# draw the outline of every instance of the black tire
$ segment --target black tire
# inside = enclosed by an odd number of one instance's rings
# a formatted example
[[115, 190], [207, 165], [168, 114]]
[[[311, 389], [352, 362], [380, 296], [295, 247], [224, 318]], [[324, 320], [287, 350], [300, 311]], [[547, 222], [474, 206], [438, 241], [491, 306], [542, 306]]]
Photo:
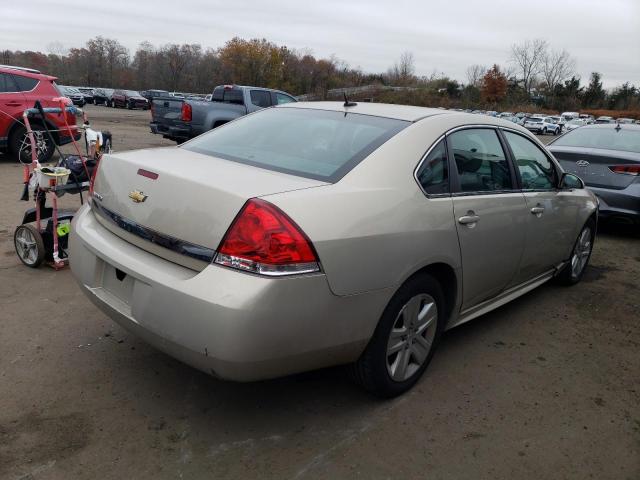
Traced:
[[[45, 245], [41, 234], [33, 225], [25, 224], [17, 227], [14, 233], [14, 247], [18, 256], [23, 264], [31, 268], [36, 268], [41, 265], [45, 258]], [[28, 240], [31, 245], [27, 246], [25, 242]]]
[[[571, 255], [567, 263], [556, 277], [556, 282], [562, 285], [569, 286], [577, 284], [583, 277], [588, 265], [593, 249], [596, 231], [596, 225], [593, 219], [589, 219], [580, 231], [572, 249]], [[590, 229], [589, 242], [589, 250], [584, 264], [581, 268], [579, 272], [576, 273], [573, 267], [574, 257], [579, 254], [578, 250], [582, 236], [586, 229]]]
[[[14, 158], [21, 163], [31, 163], [31, 147], [29, 138], [25, 127], [19, 124], [13, 131], [9, 139], [9, 148]], [[49, 137], [46, 133], [43, 127], [36, 125], [32, 125], [33, 132], [42, 132], [39, 135], [44, 143], [44, 147], [38, 151], [38, 161], [42, 163], [48, 162], [52, 157], [55, 149], [55, 145], [51, 141]]]
[[132, 103], [130, 102], [126, 102], [126, 105], [129, 110], [133, 109], [134, 108]]
[[546, 135], [547, 133], [546, 127], [542, 129], [541, 134], [542, 135]]
[[[380, 397], [389, 398], [397, 396], [407, 391], [414, 386], [426, 369], [437, 346], [445, 321], [445, 304], [441, 286], [432, 276], [425, 274], [419, 274], [409, 279], [394, 295], [385, 309], [370, 341], [363, 353], [356, 363], [351, 366], [352, 376], [357, 383], [370, 392]], [[398, 339], [397, 341], [404, 344], [403, 348], [395, 354], [388, 352], [391, 335], [409, 304], [414, 299], [422, 295], [433, 299], [436, 309], [435, 326], [431, 323], [424, 331], [432, 335], [429, 349], [422, 364], [413, 366], [413, 370], [408, 378], [401, 380], [394, 380], [390, 371], [389, 359], [393, 357], [396, 362], [402, 353], [414, 359], [412, 350], [417, 343], [413, 334], [408, 338]], [[420, 306], [417, 310], [421, 311], [425, 307]], [[411, 347], [406, 346], [411, 342]]]

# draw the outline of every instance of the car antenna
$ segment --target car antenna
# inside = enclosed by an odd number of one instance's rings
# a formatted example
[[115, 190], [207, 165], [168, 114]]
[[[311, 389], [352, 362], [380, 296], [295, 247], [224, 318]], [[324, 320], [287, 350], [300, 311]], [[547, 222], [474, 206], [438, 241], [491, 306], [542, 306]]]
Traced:
[[621, 130], [621, 126], [620, 123], [617, 123], [615, 129], [616, 131], [620, 131]]
[[348, 100], [346, 92], [343, 92], [344, 99], [344, 103], [343, 105], [344, 107], [348, 107], [357, 106], [357, 104], [356, 102], [352, 102]]

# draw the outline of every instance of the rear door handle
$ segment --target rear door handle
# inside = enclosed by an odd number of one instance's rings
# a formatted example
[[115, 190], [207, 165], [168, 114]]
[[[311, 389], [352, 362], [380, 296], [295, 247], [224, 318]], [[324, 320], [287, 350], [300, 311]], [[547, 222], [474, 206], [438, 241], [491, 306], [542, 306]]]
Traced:
[[530, 210], [532, 214], [537, 215], [535, 216], [539, 217], [543, 214], [545, 210], [544, 206], [540, 205], [537, 205]]
[[472, 211], [468, 211], [467, 214], [458, 218], [458, 221], [460, 224], [467, 225], [472, 228], [479, 220], [481, 218]]

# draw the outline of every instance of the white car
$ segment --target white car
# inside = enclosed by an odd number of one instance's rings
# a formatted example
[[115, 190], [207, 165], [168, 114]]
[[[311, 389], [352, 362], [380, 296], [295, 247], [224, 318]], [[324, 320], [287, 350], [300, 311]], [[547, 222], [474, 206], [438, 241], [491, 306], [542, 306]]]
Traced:
[[571, 131], [587, 124], [587, 120], [583, 119], [576, 119], [569, 121], [565, 126], [565, 127], [567, 131]]
[[524, 123], [524, 127], [529, 130], [535, 133], [540, 135], [544, 135], [550, 133], [556, 135], [560, 133], [561, 127], [556, 123], [549, 117], [531, 117], [526, 119]]

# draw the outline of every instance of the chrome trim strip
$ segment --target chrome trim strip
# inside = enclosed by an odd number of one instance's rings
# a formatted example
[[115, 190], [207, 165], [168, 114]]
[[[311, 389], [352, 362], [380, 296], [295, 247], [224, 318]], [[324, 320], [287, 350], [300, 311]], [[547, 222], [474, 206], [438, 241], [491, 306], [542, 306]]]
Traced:
[[156, 231], [125, 218], [101, 205], [97, 202], [92, 200], [91, 205], [92, 209], [102, 217], [129, 233], [152, 243], [163, 247], [175, 252], [204, 262], [211, 263], [216, 255], [216, 251], [212, 249], [188, 242]]
[[501, 293], [497, 296], [465, 310], [461, 312], [458, 318], [450, 324], [445, 327], [449, 329], [471, 320], [477, 317], [485, 314], [515, 299], [536, 288], [552, 278], [557, 272], [557, 267], [535, 277], [509, 289]]

